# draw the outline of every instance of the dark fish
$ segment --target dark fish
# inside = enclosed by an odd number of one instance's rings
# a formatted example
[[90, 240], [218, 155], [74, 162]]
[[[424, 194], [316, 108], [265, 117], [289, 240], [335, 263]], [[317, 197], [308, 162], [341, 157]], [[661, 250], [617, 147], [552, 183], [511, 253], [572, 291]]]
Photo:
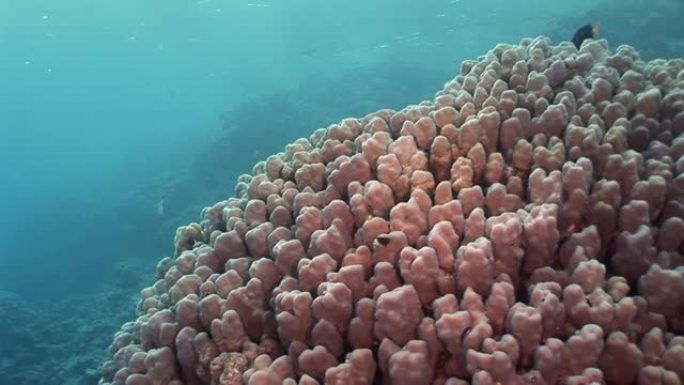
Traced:
[[598, 34], [599, 30], [599, 24], [593, 25], [587, 24], [576, 31], [571, 40], [578, 50], [581, 46], [582, 42], [586, 39], [592, 39]]
[[389, 235], [379, 235], [374, 241], [374, 246], [377, 247], [382, 246], [386, 246], [390, 243], [391, 239], [390, 239]]

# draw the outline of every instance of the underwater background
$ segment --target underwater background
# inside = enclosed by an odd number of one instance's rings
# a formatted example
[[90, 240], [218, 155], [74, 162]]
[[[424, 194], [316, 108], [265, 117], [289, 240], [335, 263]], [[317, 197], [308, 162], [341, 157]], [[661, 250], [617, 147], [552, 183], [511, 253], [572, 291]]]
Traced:
[[683, 57], [684, 49], [684, 3], [680, 0], [625, 1], [457, 0], [363, 0], [200, 1], [0, 0], [0, 323], [0, 384], [95, 384], [112, 335], [123, 321], [133, 318], [139, 290], [152, 280], [158, 259], [172, 254], [175, 227], [197, 220], [202, 207], [232, 195], [237, 175], [250, 172], [255, 162], [281, 150], [285, 144], [348, 116], [361, 116], [380, 108], [398, 109], [431, 96], [460, 69], [460, 61], [482, 55], [498, 43], [515, 43], [524, 37], [546, 35], [556, 42], [569, 39], [577, 28], [588, 23], [601, 23], [600, 37], [608, 40], [612, 49], [623, 43], [634, 46], [644, 59]]

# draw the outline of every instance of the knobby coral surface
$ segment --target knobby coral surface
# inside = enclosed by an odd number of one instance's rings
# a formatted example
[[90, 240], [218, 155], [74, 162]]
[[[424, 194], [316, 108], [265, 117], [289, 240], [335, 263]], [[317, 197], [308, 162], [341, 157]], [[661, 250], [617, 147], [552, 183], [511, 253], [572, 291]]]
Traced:
[[501, 44], [477, 60], [463, 62], [460, 72], [433, 99], [398, 111], [380, 110], [360, 119], [348, 118], [293, 143], [254, 167], [253, 174], [240, 177], [235, 196], [205, 209], [200, 221], [177, 229], [175, 257], [159, 262], [156, 283], [143, 290], [137, 319], [124, 325], [114, 338], [100, 383], [121, 385], [336, 384], [681, 384], [684, 372], [684, 60], [641, 61], [633, 47], [621, 46], [611, 53], [605, 41], [586, 41], [579, 51], [569, 42], [554, 46], [547, 38], [534, 38], [515, 45]]

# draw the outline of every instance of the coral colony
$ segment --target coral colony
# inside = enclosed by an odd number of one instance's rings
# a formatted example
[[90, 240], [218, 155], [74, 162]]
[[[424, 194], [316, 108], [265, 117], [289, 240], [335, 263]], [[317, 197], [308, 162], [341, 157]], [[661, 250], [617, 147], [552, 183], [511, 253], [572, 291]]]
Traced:
[[349, 118], [286, 146], [285, 151], [256, 164], [252, 174], [239, 177], [235, 196], [203, 210], [201, 221], [177, 229], [174, 257], [159, 262], [156, 283], [143, 290], [136, 320], [125, 324], [114, 338], [100, 384], [134, 385], [319, 384], [455, 384], [682, 384], [684, 372], [684, 61], [660, 59], [645, 63], [629, 45], [610, 52], [605, 41], [585, 41], [578, 51], [569, 41], [555, 46], [546, 38], [525, 39], [518, 45], [500, 44], [478, 60], [464, 61], [460, 72], [433, 99], [398, 111], [380, 110], [359, 119]]

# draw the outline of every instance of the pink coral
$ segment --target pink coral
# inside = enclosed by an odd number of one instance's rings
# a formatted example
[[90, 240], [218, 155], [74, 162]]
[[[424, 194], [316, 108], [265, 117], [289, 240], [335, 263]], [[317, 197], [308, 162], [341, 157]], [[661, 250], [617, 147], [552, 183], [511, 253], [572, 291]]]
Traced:
[[285, 151], [255, 165], [253, 174], [239, 177], [235, 197], [204, 209], [201, 222], [181, 227], [176, 233], [175, 256], [159, 262], [157, 282], [142, 291], [138, 317], [115, 335], [100, 383], [121, 385], [336, 384], [679, 384], [684, 382], [684, 74], [684, 60], [642, 61], [632, 47], [622, 46], [613, 54], [603, 41], [586, 42], [578, 52], [569, 42], [554, 46], [547, 38], [524, 39], [519, 45], [499, 44], [478, 61], [464, 61], [460, 73], [429, 101], [397, 111], [381, 110], [360, 119], [349, 118], [287, 146]]

